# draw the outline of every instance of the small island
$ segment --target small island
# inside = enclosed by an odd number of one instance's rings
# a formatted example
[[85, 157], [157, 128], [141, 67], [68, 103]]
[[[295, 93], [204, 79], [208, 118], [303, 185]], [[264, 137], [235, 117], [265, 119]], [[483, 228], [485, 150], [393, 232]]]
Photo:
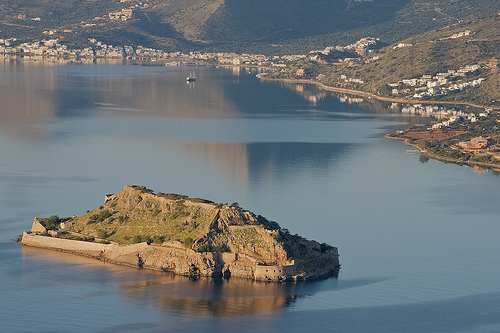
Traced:
[[46, 218], [35, 218], [31, 230], [23, 233], [20, 244], [66, 252], [90, 257], [112, 263], [147, 269], [173, 272], [177, 274], [193, 277], [208, 276], [240, 277], [263, 281], [295, 281], [337, 276], [340, 268], [337, 248], [326, 244], [308, 240], [298, 235], [293, 235], [275, 222], [240, 208], [238, 204], [218, 204], [211, 201], [175, 194], [155, 193], [143, 186], [126, 186], [118, 193], [105, 196], [104, 205], [78, 216], [60, 218], [56, 215]]

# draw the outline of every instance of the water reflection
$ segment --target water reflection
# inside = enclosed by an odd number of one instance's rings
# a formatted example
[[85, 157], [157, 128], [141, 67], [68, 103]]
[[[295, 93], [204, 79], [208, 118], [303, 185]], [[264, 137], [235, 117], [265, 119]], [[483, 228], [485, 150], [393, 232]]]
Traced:
[[195, 280], [184, 277], [170, 277], [157, 279], [155, 283], [123, 285], [122, 290], [127, 299], [135, 303], [154, 302], [160, 310], [180, 314], [202, 316], [219, 317], [249, 315], [261, 313], [271, 313], [280, 311], [297, 300], [296, 285], [292, 284], [285, 284], [265, 283], [236, 278], [224, 279], [220, 277], [212, 278], [203, 278]]
[[480, 167], [482, 166], [473, 165], [472, 168], [474, 173], [481, 174], [483, 174], [488, 173], [489, 169], [488, 168]]
[[[216, 77], [212, 77], [209, 84], [197, 84], [196, 87], [185, 84], [186, 69], [158, 67], [87, 65], [52, 67], [41, 66], [35, 62], [6, 61], [0, 64], [0, 96], [3, 102], [0, 108], [0, 119], [3, 124], [25, 124], [49, 121], [55, 117], [114, 116], [118, 111], [122, 114], [131, 114], [130, 110], [142, 110], [142, 115], [181, 118], [201, 117], [206, 118], [219, 118], [238, 114], [238, 107], [226, 98], [221, 82]], [[112, 110], [102, 105], [114, 105]], [[213, 72], [207, 71], [207, 77]]]
[[344, 109], [352, 112], [357, 113], [364, 109], [369, 109], [374, 113], [387, 115], [387, 118], [394, 121], [403, 120], [413, 125], [418, 124], [430, 124], [432, 120], [449, 117], [451, 115], [482, 111], [482, 109], [475, 109], [467, 107], [465, 109], [461, 106], [440, 106], [436, 104], [405, 104], [394, 102], [383, 101], [369, 97], [349, 95], [339, 92], [326, 91], [314, 84], [301, 84], [293, 83], [273, 82], [276, 84], [294, 92], [305, 100], [311, 105], [318, 108], [329, 108]]
[[[72, 286], [77, 290], [80, 285], [97, 284], [118, 289], [106, 291], [110, 294], [118, 294], [126, 301], [137, 305], [154, 304], [158, 310], [177, 313], [179, 315], [203, 317], [227, 317], [278, 312], [294, 303], [302, 297], [327, 290], [339, 289], [337, 278], [333, 278], [317, 281], [297, 283], [266, 283], [237, 278], [223, 279], [222, 277], [193, 279], [168, 273], [136, 269], [102, 262], [84, 257], [49, 250], [26, 247], [22, 247], [22, 269], [26, 274], [20, 274], [20, 280], [23, 285], [38, 289], [42, 287], [49, 288], [56, 286], [59, 288]], [[99, 295], [86, 293], [73, 297], [93, 298]], [[36, 276], [30, 273], [35, 269], [39, 272]], [[51, 281], [41, 285], [37, 281]], [[355, 286], [367, 282], [354, 282]], [[50, 267], [49, 271], [43, 267]]]
[[[51, 135], [39, 127], [39, 125], [69, 118], [99, 118], [122, 119], [126, 118], [201, 119], [232, 119], [239, 118], [317, 120], [351, 119], [355, 116], [360, 119], [371, 120], [375, 118], [359, 106], [337, 107], [342, 104], [329, 93], [315, 90], [309, 86], [300, 86], [301, 96], [274, 83], [266, 82], [262, 83], [254, 77], [254, 73], [241, 68], [233, 69], [233, 76], [227, 76], [227, 70], [216, 70], [205, 68], [196, 69], [200, 79], [194, 84], [186, 84], [185, 78], [190, 69], [181, 67], [89, 65], [80, 65], [53, 67], [38, 62], [4, 61], [0, 66], [2, 70], [0, 76], [0, 96], [3, 102], [0, 108], [0, 125], [4, 133], [24, 137], [31, 136], [36, 140], [40, 137]], [[312, 107], [305, 99], [313, 95], [315, 100], [322, 100], [318, 107]]]
[[246, 189], [250, 183], [257, 184], [286, 177], [300, 179], [303, 175], [303, 170], [314, 170], [314, 174], [307, 176], [311, 179], [324, 176], [334, 165], [342, 160], [342, 156], [352, 154], [364, 146], [360, 144], [334, 143], [308, 143], [286, 142], [275, 142], [227, 143], [178, 142], [173, 144], [185, 151], [191, 152], [206, 162], [212, 169], [219, 170], [226, 176]]

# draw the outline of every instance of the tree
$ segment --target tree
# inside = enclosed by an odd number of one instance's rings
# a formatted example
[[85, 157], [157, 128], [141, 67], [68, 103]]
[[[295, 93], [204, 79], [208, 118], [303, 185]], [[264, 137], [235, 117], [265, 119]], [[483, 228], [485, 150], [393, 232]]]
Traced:
[[184, 242], [182, 242], [184, 246], [190, 249], [194, 243], [194, 241], [192, 237], [187, 237], [182, 241]]
[[44, 221], [43, 220], [44, 227], [48, 230], [56, 230], [60, 223], [60, 219], [57, 215], [53, 215]]
[[98, 238], [104, 239], [108, 237], [108, 234], [106, 230], [102, 229], [98, 231]]

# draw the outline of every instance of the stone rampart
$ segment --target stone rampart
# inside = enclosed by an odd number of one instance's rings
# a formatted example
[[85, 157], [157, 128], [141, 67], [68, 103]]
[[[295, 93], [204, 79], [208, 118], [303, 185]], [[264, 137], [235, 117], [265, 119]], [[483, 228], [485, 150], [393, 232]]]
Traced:
[[149, 245], [145, 243], [127, 245], [105, 244], [65, 239], [24, 232], [21, 243], [23, 245], [55, 250], [86, 256], [117, 264], [140, 268], [145, 268], [163, 271], [172, 271], [180, 275], [193, 276], [215, 276], [228, 273], [232, 276], [249, 278], [253, 278], [255, 263], [247, 261], [245, 256], [241, 257], [235, 253], [197, 252], [185, 248]]
[[24, 245], [43, 248], [57, 250], [67, 252], [80, 254], [93, 257], [98, 257], [106, 251], [113, 249], [117, 245], [109, 244], [104, 244], [89, 242], [72, 240], [33, 234], [24, 233], [20, 244]]
[[47, 229], [42, 225], [38, 219], [38, 218], [35, 217], [32, 226], [31, 231], [37, 233], [43, 233], [47, 232]]
[[153, 245], [142, 243], [127, 245], [107, 244], [72, 240], [25, 232], [20, 243], [23, 245], [56, 250], [96, 258], [107, 262], [139, 268], [144, 268], [162, 271], [171, 271], [177, 274], [189, 276], [215, 276], [219, 275], [239, 277], [265, 281], [279, 281], [317, 278], [334, 275], [339, 269], [337, 248], [330, 249], [330, 253], [320, 254], [317, 260], [321, 259], [325, 263], [325, 267], [321, 269], [317, 268], [307, 272], [302, 269], [299, 261], [284, 261], [277, 265], [266, 265], [246, 254], [233, 252], [226, 253], [212, 252], [197, 252], [190, 249], [182, 248], [175, 242], [173, 247]]
[[254, 276], [255, 280], [285, 280], [293, 278], [294, 275], [296, 275], [296, 267], [293, 261], [287, 265], [274, 265], [270, 266], [266, 265], [256, 265]]

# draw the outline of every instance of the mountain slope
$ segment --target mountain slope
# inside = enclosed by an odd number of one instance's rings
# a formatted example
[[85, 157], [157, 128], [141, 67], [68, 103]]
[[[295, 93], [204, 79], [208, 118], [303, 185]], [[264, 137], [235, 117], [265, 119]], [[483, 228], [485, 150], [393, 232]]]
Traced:
[[[500, 3], [491, 1], [447, 0], [437, 0], [430, 3], [424, 3], [414, 0], [375, 0], [371, 1], [319, 0], [308, 1], [300, 0], [276, 0], [271, 2], [262, 0], [227, 0], [216, 2], [220, 5], [214, 12], [215, 6], [211, 8], [210, 17], [205, 21], [192, 21], [194, 34], [184, 34], [187, 40], [202, 40], [211, 45], [237, 47], [251, 43], [265, 45], [274, 44], [274, 49], [301, 48], [307, 50], [337, 44], [346, 44], [365, 36], [379, 37], [385, 42], [391, 43], [436, 28], [456, 23], [461, 20], [489, 16], [500, 11]], [[175, 19], [188, 23], [193, 15], [186, 11], [184, 15], [179, 16]]]
[[[469, 102], [483, 105], [496, 106], [500, 97], [500, 77], [498, 66], [500, 59], [500, 14], [487, 18], [466, 21], [421, 34], [383, 48], [365, 57], [352, 61], [337, 62], [334, 67], [330, 63], [322, 64], [308, 58], [289, 65], [286, 71], [275, 74], [282, 78], [315, 78], [320, 74], [324, 75], [320, 81], [331, 86], [360, 90], [371, 93], [400, 98], [409, 97], [433, 87], [448, 87], [454, 84], [460, 84], [480, 79], [485, 79], [481, 84], [426, 98], [436, 100], [454, 102]], [[435, 85], [404, 83], [403, 80], [425, 80], [438, 81], [435, 77], [438, 73], [453, 73], [468, 66], [478, 66], [477, 70], [468, 72], [461, 76], [448, 74], [440, 75], [446, 79]], [[393, 88], [397, 88], [401, 92], [392, 95]], [[296, 75], [299, 68], [301, 72], [307, 75]], [[406, 93], [400, 93], [405, 90], [410, 90]]]
[[[278, 0], [271, 1], [257, 0], [155, 0], [147, 1], [129, 0], [122, 2], [107, 0], [39, 0], [35, 7], [31, 1], [0, 0], [0, 32], [3, 38], [14, 37], [43, 37], [42, 31], [57, 29], [57, 36], [69, 42], [83, 43], [89, 36], [111, 44], [122, 43], [150, 46], [167, 49], [202, 50], [228, 50], [242, 52], [288, 53], [298, 51], [302, 52], [327, 46], [350, 43], [362, 37], [371, 36], [380, 38], [385, 42], [391, 43], [427, 31], [469, 19], [490, 16], [500, 11], [500, 2], [487, 0], [435, 0], [431, 2], [422, 2], [415, 0]], [[126, 8], [132, 8], [133, 16], [126, 20], [111, 20], [108, 15]]]

